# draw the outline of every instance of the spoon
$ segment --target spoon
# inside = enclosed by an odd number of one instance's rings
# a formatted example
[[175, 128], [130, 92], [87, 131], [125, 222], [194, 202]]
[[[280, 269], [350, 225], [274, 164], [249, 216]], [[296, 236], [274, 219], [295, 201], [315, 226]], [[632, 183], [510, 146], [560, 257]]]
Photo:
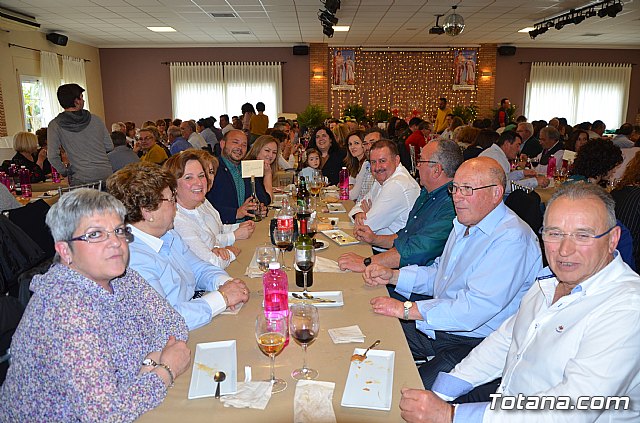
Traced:
[[226, 375], [223, 371], [219, 371], [215, 373], [214, 377], [214, 381], [217, 382], [217, 385], [215, 393], [215, 398], [220, 398], [220, 384], [226, 379]]
[[365, 360], [367, 355], [368, 351], [373, 348], [380, 344], [381, 340], [376, 340], [372, 345], [367, 348], [363, 354], [353, 354], [351, 358], [351, 361], [357, 361], [361, 362]]

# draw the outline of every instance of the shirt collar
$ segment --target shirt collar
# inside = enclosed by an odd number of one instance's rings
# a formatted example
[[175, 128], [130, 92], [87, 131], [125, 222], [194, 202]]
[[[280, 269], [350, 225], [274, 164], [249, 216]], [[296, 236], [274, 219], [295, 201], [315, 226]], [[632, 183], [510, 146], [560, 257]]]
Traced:
[[[501, 201], [490, 213], [477, 224], [469, 228], [470, 233], [476, 229], [482, 231], [485, 235], [490, 235], [502, 221], [507, 211], [505, 204]], [[460, 223], [459, 223], [457, 216], [453, 221], [455, 233], [459, 236], [465, 232], [466, 226]]]
[[236, 165], [226, 158], [222, 156], [220, 156], [221, 160], [226, 164], [228, 168], [232, 168], [238, 170], [238, 172], [241, 166], [241, 162], [237, 165]]
[[421, 190], [424, 190], [427, 194], [427, 198], [432, 198], [438, 196], [444, 192], [448, 193], [447, 188], [454, 182], [450, 181], [430, 192], [424, 187], [421, 187]]
[[134, 226], [130, 225], [134, 239], [135, 240], [139, 240], [150, 247], [157, 253], [159, 252], [164, 243], [163, 238], [158, 238], [154, 236], [140, 230]]

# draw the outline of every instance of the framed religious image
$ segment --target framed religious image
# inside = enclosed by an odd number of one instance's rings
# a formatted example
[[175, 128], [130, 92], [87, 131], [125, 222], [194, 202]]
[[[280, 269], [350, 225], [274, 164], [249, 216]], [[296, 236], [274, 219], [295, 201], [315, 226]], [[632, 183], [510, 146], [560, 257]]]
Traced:
[[355, 90], [355, 50], [339, 49], [333, 49], [332, 66], [332, 90]]
[[476, 86], [477, 51], [469, 49], [454, 49], [454, 75], [453, 90], [475, 90]]

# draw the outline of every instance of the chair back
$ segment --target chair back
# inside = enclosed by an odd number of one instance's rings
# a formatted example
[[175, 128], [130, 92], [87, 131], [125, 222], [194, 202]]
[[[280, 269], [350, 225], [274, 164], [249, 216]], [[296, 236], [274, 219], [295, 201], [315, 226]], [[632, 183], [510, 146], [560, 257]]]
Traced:
[[60, 197], [64, 194], [79, 188], [88, 188], [100, 190], [102, 189], [102, 182], [101, 180], [99, 181], [85, 184], [66, 187], [59, 187], [58, 189], [58, 193]]
[[19, 227], [34, 241], [45, 251], [45, 258], [52, 258], [55, 254], [54, 242], [49, 229], [46, 224], [45, 219], [50, 207], [44, 200], [40, 199], [34, 202], [26, 204], [25, 206], [7, 211], [6, 214], [10, 221]]
[[517, 190], [521, 190], [528, 194], [529, 192], [530, 194], [533, 190], [532, 188], [521, 185], [514, 181], [510, 181], [511, 191], [512, 192], [516, 191]]
[[531, 190], [527, 191], [523, 189], [516, 189], [511, 192], [505, 200], [505, 204], [523, 220], [529, 225], [537, 236], [541, 227], [542, 227], [543, 215], [541, 208], [541, 200], [539, 195], [535, 191]]

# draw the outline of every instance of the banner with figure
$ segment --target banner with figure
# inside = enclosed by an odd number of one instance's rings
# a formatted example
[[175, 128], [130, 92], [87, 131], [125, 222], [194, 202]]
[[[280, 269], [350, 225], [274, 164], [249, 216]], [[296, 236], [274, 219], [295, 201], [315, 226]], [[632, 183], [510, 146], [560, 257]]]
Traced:
[[355, 90], [355, 50], [339, 49], [334, 49], [332, 61], [332, 90]]
[[454, 49], [454, 75], [453, 90], [475, 90], [476, 77], [477, 51], [469, 49]]

